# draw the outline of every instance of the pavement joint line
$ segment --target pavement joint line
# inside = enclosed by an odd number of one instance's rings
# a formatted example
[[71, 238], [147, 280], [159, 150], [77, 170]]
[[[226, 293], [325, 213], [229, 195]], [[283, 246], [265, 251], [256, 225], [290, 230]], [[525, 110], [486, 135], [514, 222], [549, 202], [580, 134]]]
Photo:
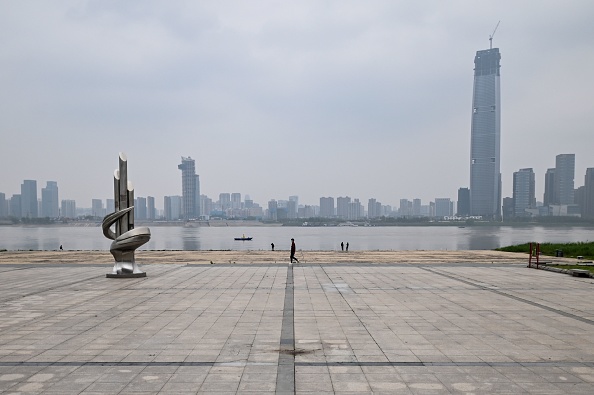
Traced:
[[421, 267], [423, 270], [461, 282], [472, 286], [498, 294], [515, 300], [524, 303], [570, 318], [574, 319], [587, 324], [594, 325], [594, 320], [586, 318], [561, 310], [535, 302], [518, 296], [512, 295], [497, 289], [479, 284], [473, 281], [467, 280], [448, 274], [424, 267]]
[[[302, 367], [309, 366], [313, 367], [336, 366], [370, 367], [399, 366], [425, 367], [436, 366], [481, 367], [590, 367], [594, 367], [594, 361], [583, 362], [573, 361], [528, 361], [506, 362], [492, 362], [486, 361], [478, 362], [474, 361], [460, 362], [441, 362], [383, 361], [373, 362], [349, 361], [341, 362], [337, 361], [315, 362], [298, 361], [294, 365]], [[0, 362], [0, 367], [32, 367], [37, 366], [41, 367], [90, 366], [122, 367], [131, 366], [176, 366], [181, 367], [204, 366], [218, 367], [221, 366], [276, 366], [277, 362], [231, 362], [197, 361], [162, 362], [156, 361], [143, 362], [137, 361], [126, 362], [116, 361], [109, 362], [105, 361], [100, 362], [86, 361], [47, 361], [41, 362], [14, 361], [10, 362]]]
[[292, 263], [287, 266], [287, 274], [281, 333], [279, 349], [279, 356], [277, 372], [276, 389], [276, 393], [295, 393], [295, 352], [294, 307], [294, 293], [293, 270], [293, 265]]

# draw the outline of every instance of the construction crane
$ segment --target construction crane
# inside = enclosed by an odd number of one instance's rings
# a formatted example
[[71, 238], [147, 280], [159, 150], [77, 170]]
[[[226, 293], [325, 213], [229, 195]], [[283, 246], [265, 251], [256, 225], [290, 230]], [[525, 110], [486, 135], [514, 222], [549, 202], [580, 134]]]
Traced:
[[490, 49], [492, 49], [492, 40], [498, 27], [500, 23], [500, 22], [499, 20], [493, 32], [489, 37], [490, 45]]

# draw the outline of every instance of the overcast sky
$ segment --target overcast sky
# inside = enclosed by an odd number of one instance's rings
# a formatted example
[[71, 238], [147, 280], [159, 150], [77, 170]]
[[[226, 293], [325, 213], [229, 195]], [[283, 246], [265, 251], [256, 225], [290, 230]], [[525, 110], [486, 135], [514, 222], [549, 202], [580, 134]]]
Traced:
[[163, 206], [163, 195], [181, 195], [180, 156], [194, 157], [203, 193], [217, 201], [220, 192], [240, 192], [264, 206], [269, 199], [288, 199], [288, 195], [298, 195], [300, 204], [319, 204], [319, 196], [351, 196], [366, 204], [369, 198], [397, 206], [400, 198], [421, 198], [424, 205], [438, 196], [456, 199], [458, 187], [469, 187], [470, 129], [474, 57], [477, 50], [489, 49], [489, 36], [501, 19], [492, 44], [501, 50], [501, 166], [504, 197], [512, 195], [512, 173], [531, 166], [536, 174], [537, 200], [542, 200], [544, 174], [560, 153], [576, 153], [576, 187], [582, 186], [586, 167], [594, 167], [594, 1], [574, 1], [202, 1], [39, 1], [1, 0], [0, 7], [0, 190], [8, 196], [19, 192], [23, 179], [36, 179], [40, 190], [48, 180], [57, 181], [61, 199], [76, 199], [78, 207], [91, 207], [91, 198], [112, 198], [112, 176], [120, 151], [125, 152], [136, 196], [155, 196], [158, 208]]

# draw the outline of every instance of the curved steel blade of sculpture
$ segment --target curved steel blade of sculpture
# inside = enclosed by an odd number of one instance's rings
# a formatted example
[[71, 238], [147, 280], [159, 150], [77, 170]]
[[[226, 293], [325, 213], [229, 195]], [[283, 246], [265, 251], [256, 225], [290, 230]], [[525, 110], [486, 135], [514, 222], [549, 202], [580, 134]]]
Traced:
[[[147, 227], [134, 228], [134, 191], [131, 183], [127, 182], [127, 160], [124, 154], [120, 152], [119, 157], [119, 168], [114, 171], [114, 194], [115, 212], [105, 216], [102, 223], [102, 228], [104, 236], [113, 241], [110, 247], [110, 251], [116, 261], [112, 273], [107, 275], [107, 277], [119, 277], [124, 276], [143, 277], [147, 274], [141, 270], [135, 261], [134, 253], [136, 249], [150, 240], [150, 229]], [[115, 224], [115, 232], [110, 228]]]

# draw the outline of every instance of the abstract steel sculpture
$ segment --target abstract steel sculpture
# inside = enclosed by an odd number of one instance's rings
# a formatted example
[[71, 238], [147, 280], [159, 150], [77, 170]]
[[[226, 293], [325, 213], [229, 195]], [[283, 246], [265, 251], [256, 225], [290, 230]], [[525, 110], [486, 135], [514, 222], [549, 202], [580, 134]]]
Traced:
[[[135, 260], [134, 252], [138, 248], [150, 240], [150, 231], [148, 227], [144, 227], [134, 228], [134, 191], [132, 185], [127, 179], [127, 160], [125, 154], [119, 152], [119, 168], [114, 171], [114, 192], [115, 212], [104, 217], [102, 224], [103, 234], [109, 239], [113, 240], [110, 251], [116, 261], [112, 273], [107, 274], [107, 277], [116, 278], [139, 277], [145, 277], [146, 273], [140, 270]], [[111, 230], [111, 225], [115, 225], [115, 232]]]

